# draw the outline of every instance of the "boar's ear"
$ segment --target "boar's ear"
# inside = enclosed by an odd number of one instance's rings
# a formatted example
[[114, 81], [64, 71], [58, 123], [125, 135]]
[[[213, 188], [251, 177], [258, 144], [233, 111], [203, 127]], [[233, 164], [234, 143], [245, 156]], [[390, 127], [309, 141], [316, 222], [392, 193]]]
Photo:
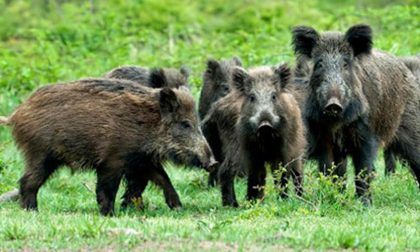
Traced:
[[165, 72], [163, 68], [155, 68], [151, 70], [149, 77], [149, 83], [151, 87], [156, 88], [160, 88], [168, 86], [167, 81], [165, 74]]
[[160, 91], [159, 98], [160, 110], [162, 114], [164, 114], [173, 113], [177, 111], [180, 105], [177, 97], [174, 91], [169, 88], [165, 87]]
[[235, 67], [232, 71], [232, 83], [235, 88], [241, 92], [245, 92], [249, 89], [248, 84], [249, 86], [249, 75], [246, 71], [246, 70], [241, 67]]
[[359, 55], [364, 53], [369, 54], [372, 48], [373, 43], [372, 40], [372, 30], [370, 26], [362, 24], [358, 25], [356, 25], [349, 28], [348, 30], [345, 34], [345, 40], [348, 41], [351, 46], [353, 50], [354, 54], [355, 57]]
[[242, 67], [242, 62], [240, 58], [241, 57], [235, 56], [233, 56], [232, 61], [233, 62], [235, 66], [239, 66]]
[[185, 79], [187, 82], [191, 71], [190, 70], [187, 66], [183, 65], [182, 67], [181, 65], [180, 72]]
[[188, 66], [183, 65], [182, 67], [181, 65], [180, 72], [184, 79], [183, 80], [183, 84], [179, 87], [185, 87], [188, 92], [190, 88], [188, 80], [191, 72], [190, 68], [186, 67]]
[[216, 60], [211, 58], [207, 60], [207, 64], [206, 73], [207, 74], [213, 79], [216, 79], [219, 74], [220, 76], [221, 72], [221, 68], [220, 63]]
[[287, 63], [282, 63], [284, 64], [279, 65], [274, 71], [280, 83], [280, 87], [283, 88], [285, 88], [289, 82], [291, 77], [291, 70]]
[[293, 28], [292, 33], [292, 44], [294, 48], [295, 54], [304, 55], [308, 56], [310, 59], [312, 50], [318, 41], [319, 39], [319, 35], [316, 30], [310, 27], [306, 26], [298, 26]]

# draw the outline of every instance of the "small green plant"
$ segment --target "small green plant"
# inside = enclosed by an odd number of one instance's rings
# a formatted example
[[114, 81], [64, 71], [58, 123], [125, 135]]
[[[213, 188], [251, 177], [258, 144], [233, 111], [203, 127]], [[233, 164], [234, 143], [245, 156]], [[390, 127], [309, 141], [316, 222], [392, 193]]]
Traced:
[[5, 227], [2, 233], [5, 240], [11, 240], [9, 241], [18, 240], [23, 240], [27, 237], [27, 233], [24, 227], [20, 225], [16, 224], [12, 224], [6, 227]]

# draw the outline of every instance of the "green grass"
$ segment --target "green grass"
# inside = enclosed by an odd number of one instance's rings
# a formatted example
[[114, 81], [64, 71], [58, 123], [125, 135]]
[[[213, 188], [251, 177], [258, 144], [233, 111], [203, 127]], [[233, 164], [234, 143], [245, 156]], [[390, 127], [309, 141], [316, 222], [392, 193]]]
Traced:
[[[188, 65], [192, 70], [193, 93], [198, 98], [206, 58], [240, 56], [247, 66], [294, 61], [290, 32], [292, 26], [302, 24], [311, 25], [320, 30], [346, 30], [350, 25], [363, 22], [374, 26], [376, 47], [397, 55], [410, 55], [420, 52], [420, 4], [419, 0], [397, 1], [384, 0], [366, 1], [333, 1], [319, 0], [297, 1], [254, 0], [244, 1], [177, 1], [173, 0], [157, 1], [98, 1], [12, 1], [0, 0], [0, 115], [7, 115], [35, 89], [44, 84], [101, 75], [117, 65], [134, 64], [149, 66], [175, 66]], [[306, 164], [305, 195], [303, 199], [278, 200], [270, 177], [264, 202], [251, 206], [244, 201], [245, 181], [237, 180], [238, 197], [242, 207], [235, 209], [221, 207], [219, 189], [206, 187], [207, 176], [204, 171], [174, 167], [169, 163], [166, 167], [184, 205], [181, 211], [172, 211], [165, 205], [161, 190], [150, 185], [145, 194], [146, 207], [145, 211], [127, 210], [112, 218], [101, 217], [98, 212], [94, 193], [95, 177], [93, 173], [70, 174], [69, 170], [61, 170], [39, 192], [39, 213], [23, 211], [16, 202], [0, 203], [0, 250], [21, 249], [91, 249], [192, 250], [198, 247], [205, 250], [241, 250], [334, 249], [379, 250], [420, 250], [420, 200], [418, 188], [407, 168], [399, 165], [397, 173], [390, 177], [383, 177], [383, 158], [377, 160], [377, 177], [373, 184], [374, 206], [365, 209], [353, 196], [354, 186], [349, 174], [349, 190], [341, 195], [328, 179], [317, 176], [315, 165]], [[15, 188], [23, 169], [22, 159], [13, 142], [9, 129], [2, 127], [0, 131], [0, 193]]]

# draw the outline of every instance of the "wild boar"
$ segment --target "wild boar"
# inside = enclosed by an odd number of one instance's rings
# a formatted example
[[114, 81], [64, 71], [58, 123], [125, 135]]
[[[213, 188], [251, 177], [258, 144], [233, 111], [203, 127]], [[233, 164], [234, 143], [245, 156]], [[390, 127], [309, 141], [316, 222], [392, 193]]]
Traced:
[[37, 209], [37, 194], [39, 189], [55, 170], [64, 165], [73, 169], [90, 168], [96, 170], [97, 176], [96, 194], [101, 214], [108, 215], [113, 213], [116, 193], [122, 177], [126, 176], [128, 187], [124, 197], [125, 203], [140, 195], [150, 180], [163, 189], [167, 205], [172, 208], [181, 207], [181, 201], [162, 165], [164, 160], [171, 160], [175, 163], [209, 168], [216, 164], [211, 150], [200, 129], [193, 99], [189, 92], [181, 89], [153, 89], [142, 86], [130, 81], [111, 79], [86, 79], [64, 84], [58, 84], [41, 87], [31, 95], [29, 99], [20, 105], [11, 116], [0, 118], [0, 124], [6, 124], [12, 128], [14, 138], [25, 159], [25, 172], [20, 181], [20, 198], [22, 206], [27, 209]]
[[[297, 194], [301, 195], [303, 190], [302, 185], [303, 175], [302, 158], [305, 152], [306, 145], [304, 127], [299, 106], [293, 94], [287, 91], [287, 86], [290, 80], [290, 68], [284, 64], [277, 67], [259, 67], [247, 71], [238, 67], [233, 70], [232, 81], [237, 93], [237, 99], [240, 112], [235, 126], [235, 130], [238, 146], [229, 146], [232, 153], [226, 158], [225, 162], [239, 162], [239, 166], [233, 165], [220, 166], [220, 182], [222, 189], [222, 199], [223, 205], [238, 206], [233, 186], [235, 172], [231, 169], [244, 169], [248, 177], [248, 183], [247, 196], [248, 200], [262, 199], [264, 192], [266, 172], [265, 164], [269, 164], [274, 173], [280, 173], [275, 178], [275, 185], [280, 191], [280, 196], [287, 196], [286, 189], [288, 179], [292, 176]], [[285, 172], [280, 172], [280, 166], [285, 167]], [[241, 158], [235, 158], [235, 154]]]
[[[373, 177], [374, 168], [373, 163], [377, 155], [379, 143], [389, 146], [396, 153], [407, 160], [418, 180], [420, 179], [419, 155], [420, 151], [419, 112], [419, 93], [415, 78], [406, 66], [394, 56], [388, 54], [372, 48], [372, 29], [366, 25], [356, 25], [349, 28], [346, 33], [332, 32], [319, 33], [311, 27], [300, 26], [293, 29], [293, 44], [298, 62], [303, 61], [312, 67], [309, 77], [309, 92], [304, 112], [308, 127], [311, 151], [310, 155], [317, 159], [320, 171], [326, 174], [332, 173], [344, 177], [346, 157], [351, 155], [355, 168], [356, 195], [367, 205], [371, 204], [370, 182]], [[333, 163], [336, 167], [332, 172]]]

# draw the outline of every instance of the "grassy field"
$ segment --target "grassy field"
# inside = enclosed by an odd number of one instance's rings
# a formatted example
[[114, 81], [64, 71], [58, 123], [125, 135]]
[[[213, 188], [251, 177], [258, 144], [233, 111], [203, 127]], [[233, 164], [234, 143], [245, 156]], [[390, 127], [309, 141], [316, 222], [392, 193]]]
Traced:
[[[37, 87], [53, 82], [73, 80], [88, 76], [99, 76], [118, 65], [133, 64], [148, 66], [175, 66], [188, 65], [192, 70], [193, 93], [198, 98], [202, 75], [207, 57], [223, 58], [239, 55], [247, 66], [273, 64], [284, 61], [293, 63], [290, 28], [300, 24], [311, 25], [320, 30], [345, 30], [354, 23], [368, 23], [374, 27], [376, 47], [397, 55], [412, 55], [420, 52], [420, 4], [419, 0], [329, 1], [322, 0], [288, 1], [265, 0], [231, 1], [156, 0], [130, 1], [88, 1], [44, 0], [28, 1], [0, 0], [0, 115], [7, 115]], [[149, 186], [145, 194], [146, 209], [142, 211], [131, 209], [124, 212], [117, 210], [117, 216], [112, 218], [100, 217], [95, 198], [95, 175], [91, 173], [72, 174], [64, 169], [53, 176], [39, 193], [39, 213], [25, 212], [14, 202], [0, 203], [0, 250], [31, 249], [92, 249], [107, 250], [111, 249], [152, 251], [200, 249], [213, 251], [220, 250], [335, 250], [420, 250], [420, 195], [417, 185], [407, 168], [399, 164], [395, 175], [388, 177], [383, 176], [383, 160], [381, 155], [376, 162], [377, 177], [373, 184], [374, 205], [366, 209], [353, 197], [352, 168], [349, 172], [349, 189], [341, 195], [328, 178], [318, 176], [315, 165], [307, 162], [304, 199], [277, 200], [270, 177], [266, 192], [267, 198], [261, 203], [250, 205], [245, 201], [245, 183], [239, 179], [237, 186], [241, 208], [235, 209], [222, 207], [218, 188], [207, 188], [205, 171], [165, 165], [184, 206], [182, 210], [172, 211], [165, 205], [162, 193], [157, 187]], [[23, 169], [22, 159], [13, 142], [9, 129], [3, 126], [0, 130], [0, 193], [15, 188]]]

